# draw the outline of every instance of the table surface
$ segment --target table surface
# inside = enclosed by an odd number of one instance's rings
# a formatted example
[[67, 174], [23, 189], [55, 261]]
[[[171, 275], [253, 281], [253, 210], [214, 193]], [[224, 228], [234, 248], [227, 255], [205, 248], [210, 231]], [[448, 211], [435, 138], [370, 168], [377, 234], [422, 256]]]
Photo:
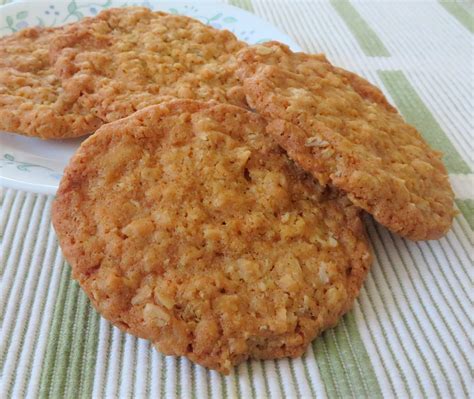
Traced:
[[368, 218], [366, 224], [375, 255], [375, 262], [355, 306], [336, 327], [315, 340], [303, 357], [291, 360], [253, 361], [242, 364], [228, 378], [193, 364], [183, 358], [165, 357], [154, 350], [148, 342], [123, 333], [98, 316], [77, 284], [70, 277], [70, 270], [59, 249], [50, 219], [52, 197], [5, 189], [1, 191], [0, 315], [1, 319], [0, 362], [0, 397], [204, 397], [399, 397], [460, 398], [472, 396], [472, 273], [474, 206], [474, 178], [472, 172], [474, 103], [473, 44], [474, 21], [472, 5], [447, 1], [288, 1], [237, 0], [228, 2], [246, 9], [271, 22], [289, 35], [307, 52], [324, 52], [333, 63], [356, 72], [379, 86], [408, 121], [416, 126], [431, 145], [444, 152], [444, 159], [456, 196], [456, 205], [460, 212], [447, 236], [437, 241], [412, 242], [399, 238]]

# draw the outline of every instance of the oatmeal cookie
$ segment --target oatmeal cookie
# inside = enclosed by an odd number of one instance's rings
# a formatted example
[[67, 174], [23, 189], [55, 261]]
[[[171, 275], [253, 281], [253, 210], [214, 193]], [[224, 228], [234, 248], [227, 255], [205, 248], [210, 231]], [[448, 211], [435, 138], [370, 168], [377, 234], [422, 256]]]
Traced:
[[37, 28], [26, 29], [12, 35], [0, 38], [0, 130], [44, 138], [60, 138], [80, 136], [94, 131], [100, 124], [100, 119], [89, 112], [85, 111], [75, 102], [79, 94], [73, 87], [65, 91], [60, 80], [54, 73], [54, 69], [49, 60], [49, 43], [62, 32], [62, 28]]
[[51, 56], [54, 60], [57, 76], [67, 82], [67, 90], [78, 90], [82, 93], [76, 101], [106, 123], [129, 115], [139, 109], [174, 98], [213, 100], [245, 106], [245, 96], [235, 76], [235, 53], [246, 46], [229, 31], [215, 29], [192, 18], [159, 12], [153, 12], [146, 8], [131, 7], [104, 10], [97, 17], [87, 18], [65, 28], [63, 35], [55, 38], [51, 44]]
[[239, 66], [238, 74], [242, 80], [249, 105], [271, 121], [267, 129], [295, 161], [312, 174], [323, 184], [330, 184], [346, 192], [351, 201], [373, 215], [375, 219], [396, 233], [415, 240], [440, 238], [450, 228], [454, 214], [453, 203], [453, 194], [440, 153], [430, 148], [416, 129], [405, 122], [395, 109], [388, 103], [381, 91], [359, 76], [331, 65], [323, 55], [311, 55], [303, 53], [294, 53], [285, 45], [275, 42], [245, 48], [238, 54]]
[[161, 352], [171, 355], [182, 355], [204, 366], [229, 374], [231, 367], [249, 358], [269, 359], [301, 355], [311, 340], [326, 328], [333, 326], [350, 307], [359, 291], [371, 262], [371, 254], [358, 210], [346, 197], [322, 187], [307, 173], [301, 170], [265, 132], [266, 123], [260, 116], [233, 105], [180, 100], [144, 108], [127, 118], [103, 126], [83, 143], [67, 167], [53, 206], [53, 223], [65, 256], [72, 266], [73, 274], [101, 314], [121, 329], [152, 341]]

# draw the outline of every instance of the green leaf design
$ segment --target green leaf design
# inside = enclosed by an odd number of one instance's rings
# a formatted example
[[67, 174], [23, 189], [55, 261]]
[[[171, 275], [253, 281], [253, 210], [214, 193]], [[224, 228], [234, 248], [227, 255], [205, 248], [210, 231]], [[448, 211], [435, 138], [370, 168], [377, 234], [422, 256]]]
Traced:
[[28, 14], [28, 11], [25, 10], [25, 11], [18, 12], [16, 15], [17, 20], [22, 20], [26, 18], [27, 18]]
[[37, 17], [38, 23], [38, 24], [40, 27], [44, 27], [45, 25], [45, 23], [43, 19], [39, 17]]
[[209, 21], [213, 21], [218, 19], [222, 17], [223, 14], [221, 13], [219, 13], [209, 19]]
[[69, 13], [73, 14], [77, 9], [77, 4], [76, 6], [75, 0], [74, 0], [70, 2], [67, 8], [69, 12]]
[[84, 15], [83, 14], [82, 12], [78, 11], [77, 10], [74, 14], [78, 19], [78, 20], [82, 19]]
[[55, 172], [49, 176], [56, 178], [53, 174], [58, 175], [54, 170], [48, 167], [27, 162], [17, 161], [13, 155], [5, 153], [0, 161], [0, 168], [9, 165], [14, 165], [17, 170], [24, 172], [31, 172], [31, 168], [36, 168], [47, 171]]
[[7, 16], [6, 19], [7, 24], [10, 28], [11, 27], [13, 26], [13, 22], [14, 22], [12, 17], [11, 16]]
[[178, 10], [174, 8], [170, 8], [169, 11], [170, 13], [174, 14], [178, 14]]
[[30, 172], [29, 168], [28, 170], [28, 165], [25, 165], [21, 164], [17, 166], [17, 169], [24, 172]]
[[225, 17], [224, 19], [223, 17], [223, 22], [228, 23], [233, 23], [237, 21], [237, 19], [233, 17]]

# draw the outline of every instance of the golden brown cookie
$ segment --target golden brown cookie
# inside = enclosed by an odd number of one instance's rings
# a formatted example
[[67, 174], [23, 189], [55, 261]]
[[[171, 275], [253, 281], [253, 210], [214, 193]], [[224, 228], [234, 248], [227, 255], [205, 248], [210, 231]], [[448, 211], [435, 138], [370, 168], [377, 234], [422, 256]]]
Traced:
[[228, 374], [232, 366], [250, 357], [264, 359], [301, 355], [312, 339], [324, 329], [334, 325], [349, 308], [358, 293], [371, 262], [371, 255], [358, 210], [345, 197], [322, 187], [290, 160], [272, 138], [265, 135], [265, 121], [257, 115], [236, 106], [180, 100], [146, 108], [127, 118], [105, 125], [83, 143], [66, 168], [53, 208], [53, 223], [65, 256], [72, 266], [73, 274], [101, 314], [123, 330], [150, 340], [165, 354], [185, 356], [200, 364]]
[[238, 58], [240, 67], [238, 73], [244, 83], [244, 89], [249, 105], [271, 121], [267, 129], [295, 161], [312, 174], [323, 184], [330, 184], [346, 192], [351, 201], [373, 215], [379, 222], [398, 234], [414, 240], [439, 238], [450, 228], [454, 214], [453, 203], [453, 194], [440, 153], [430, 148], [415, 128], [405, 122], [385, 98], [381, 91], [357, 75], [332, 66], [323, 55], [311, 55], [303, 53], [294, 53], [285, 45], [274, 42], [242, 49]]
[[75, 92], [73, 88], [65, 91], [59, 79], [55, 76], [53, 68], [49, 61], [49, 43], [62, 32], [62, 28], [29, 28], [9, 36], [0, 38], [0, 130], [44, 138], [60, 138], [80, 136], [94, 131], [100, 125], [100, 120], [89, 112], [85, 112], [76, 102], [79, 92]]
[[192, 18], [159, 12], [153, 12], [146, 8], [132, 7], [104, 10], [96, 18], [88, 18], [65, 28], [64, 34], [54, 39], [51, 45], [51, 55], [55, 62], [56, 72], [59, 77], [67, 82], [67, 90], [77, 90], [81, 92], [77, 102], [104, 121], [110, 122], [129, 115], [138, 109], [174, 98], [213, 100], [245, 106], [245, 97], [234, 74], [236, 52], [245, 46], [229, 31], [215, 29]]

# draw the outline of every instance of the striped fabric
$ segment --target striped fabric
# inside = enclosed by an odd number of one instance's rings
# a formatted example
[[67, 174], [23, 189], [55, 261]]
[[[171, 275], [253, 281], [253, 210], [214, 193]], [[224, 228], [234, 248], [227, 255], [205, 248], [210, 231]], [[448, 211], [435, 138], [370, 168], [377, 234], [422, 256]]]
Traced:
[[307, 52], [324, 52], [336, 64], [355, 71], [381, 87], [410, 123], [416, 125], [430, 144], [442, 151], [456, 195], [459, 212], [449, 233], [438, 241], [412, 242], [396, 237], [367, 216], [366, 224], [375, 255], [375, 262], [353, 310], [334, 328], [315, 340], [303, 357], [291, 360], [253, 361], [242, 364], [228, 378], [193, 364], [183, 358], [165, 357], [154, 350], [148, 342], [123, 333], [98, 316], [76, 283], [70, 277], [70, 269], [61, 254], [50, 221], [52, 197], [5, 189], [1, 192], [0, 319], [0, 398], [103, 398], [199, 398], [204, 397], [281, 398], [362, 398], [366, 397], [407, 398], [473, 398], [472, 293], [472, 272], [474, 205], [473, 149], [474, 79], [472, 66], [474, 53], [472, 5], [447, 1], [293, 1], [235, 0], [230, 2], [268, 20], [293, 37]]

